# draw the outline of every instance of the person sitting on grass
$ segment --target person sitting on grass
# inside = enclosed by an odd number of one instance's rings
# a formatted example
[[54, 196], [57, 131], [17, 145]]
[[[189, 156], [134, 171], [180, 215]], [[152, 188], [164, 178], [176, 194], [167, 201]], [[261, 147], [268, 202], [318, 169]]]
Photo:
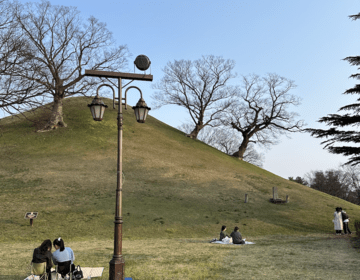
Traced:
[[34, 249], [32, 263], [42, 263], [46, 262], [46, 272], [48, 275], [48, 279], [51, 280], [51, 267], [53, 266], [52, 259], [52, 255], [51, 251], [52, 247], [51, 240], [48, 239], [44, 241], [43, 242], [40, 246], [40, 247]]
[[226, 227], [224, 224], [221, 229], [220, 235], [220, 239], [218, 240], [222, 241], [223, 238], [228, 237], [230, 237], [225, 233], [226, 229]]
[[229, 235], [231, 236], [233, 240], [233, 244], [245, 244], [245, 242], [242, 238], [241, 233], [237, 230], [239, 230], [239, 227], [236, 226], [234, 229], [234, 231]]
[[59, 264], [57, 263], [62, 262], [71, 261], [71, 271], [73, 271], [75, 270], [75, 266], [73, 263], [75, 259], [75, 257], [72, 249], [64, 246], [64, 240], [59, 237], [53, 241], [53, 244], [56, 250], [53, 254], [53, 260], [54, 264]]

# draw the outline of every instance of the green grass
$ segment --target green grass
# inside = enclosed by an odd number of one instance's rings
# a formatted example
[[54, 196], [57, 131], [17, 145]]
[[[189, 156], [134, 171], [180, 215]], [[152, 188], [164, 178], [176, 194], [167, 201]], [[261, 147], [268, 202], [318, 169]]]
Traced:
[[[243, 246], [210, 244], [201, 239], [174, 239], [147, 238], [140, 240], [124, 240], [123, 249], [125, 261], [125, 275], [134, 279], [165, 279], [258, 279], [359, 279], [360, 265], [359, 252], [350, 246], [351, 240], [356, 238], [341, 237], [325, 234], [314, 234], [306, 236], [289, 236], [279, 235], [247, 238], [257, 244]], [[85, 267], [105, 267], [102, 277], [97, 279], [108, 279], [109, 261], [112, 257], [112, 240], [101, 240], [93, 239], [86, 241], [73, 241], [68, 243], [74, 250], [76, 259], [75, 263]], [[23, 280], [28, 274], [27, 265], [34, 249], [30, 242], [18, 242], [16, 243], [0, 243], [0, 258], [8, 261], [12, 266], [5, 266], [4, 262], [0, 262], [1, 280]]]
[[[243, 235], [250, 239], [273, 235], [291, 236], [298, 238], [312, 234], [333, 233], [332, 218], [335, 207], [340, 206], [346, 210], [352, 222], [360, 218], [359, 206], [284, 179], [256, 166], [234, 159], [201, 142], [187, 138], [183, 133], [149, 116], [145, 124], [136, 123], [132, 110], [124, 111], [123, 166], [125, 177], [123, 188], [123, 237], [126, 244], [146, 243], [156, 239], [167, 244], [173, 240], [195, 239], [208, 240], [217, 236], [223, 223], [230, 230], [237, 225]], [[8, 244], [22, 250], [17, 244], [28, 244], [29, 251], [39, 245], [44, 239], [61, 237], [70, 245], [93, 240], [97, 242], [108, 242], [113, 239], [115, 202], [117, 144], [116, 110], [108, 109], [102, 122], [94, 122], [86, 105], [91, 101], [86, 98], [69, 98], [64, 101], [65, 121], [69, 126], [45, 133], [35, 133], [36, 127], [24, 119], [8, 117], [0, 120], [0, 212], [0, 245]], [[290, 204], [276, 205], [269, 202], [274, 185], [278, 188], [279, 196], [284, 199], [289, 194]], [[32, 228], [24, 217], [26, 211], [38, 211], [39, 215]], [[161, 273], [155, 271], [168, 269], [162, 262], [151, 262], [156, 266], [153, 279], [161, 279]], [[200, 259], [193, 264], [185, 265], [190, 272], [203, 266]], [[213, 265], [219, 276], [224, 274], [224, 267]], [[107, 263], [112, 250], [107, 253], [100, 251], [96, 256], [104, 254]], [[149, 255], [160, 257], [158, 252], [149, 248]], [[244, 203], [245, 192], [249, 195], [249, 203]], [[195, 279], [208, 278], [199, 272]], [[13, 268], [8, 275], [15, 275], [17, 269]], [[90, 263], [92, 253], [89, 249], [87, 256]], [[128, 254], [130, 274], [132, 258]], [[148, 254], [139, 252], [140, 259]], [[81, 261], [82, 254], [76, 254]], [[132, 254], [132, 245], [128, 253]], [[84, 261], [85, 266], [91, 265]]]

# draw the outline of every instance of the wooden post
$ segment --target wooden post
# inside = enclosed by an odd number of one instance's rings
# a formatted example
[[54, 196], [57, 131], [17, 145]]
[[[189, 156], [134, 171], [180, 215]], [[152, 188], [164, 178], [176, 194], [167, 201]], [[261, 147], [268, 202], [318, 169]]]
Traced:
[[286, 195], [286, 203], [290, 202], [289, 201], [289, 195]]
[[33, 219], [30, 219], [30, 226], [33, 226]]
[[278, 198], [277, 189], [277, 187], [273, 187], [273, 198], [274, 200]]
[[245, 194], [245, 203], [248, 203], [248, 194]]

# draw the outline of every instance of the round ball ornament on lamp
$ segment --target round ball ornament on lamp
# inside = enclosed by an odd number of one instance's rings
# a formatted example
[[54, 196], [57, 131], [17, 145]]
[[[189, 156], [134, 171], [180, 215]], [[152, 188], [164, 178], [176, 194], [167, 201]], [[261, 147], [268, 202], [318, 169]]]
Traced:
[[137, 56], [134, 62], [135, 66], [140, 70], [142, 71], [146, 71], [150, 66], [151, 62], [149, 58], [145, 55], [140, 55], [138, 56]]
[[[136, 118], [137, 122], [141, 123], [145, 123], [146, 118], [149, 110], [152, 110], [147, 105], [144, 99], [141, 97], [138, 102], [133, 108]], [[146, 71], [150, 66], [151, 62], [149, 58], [145, 55], [140, 55], [138, 56], [137, 56], [134, 62], [135, 66], [140, 70], [142, 71]]]

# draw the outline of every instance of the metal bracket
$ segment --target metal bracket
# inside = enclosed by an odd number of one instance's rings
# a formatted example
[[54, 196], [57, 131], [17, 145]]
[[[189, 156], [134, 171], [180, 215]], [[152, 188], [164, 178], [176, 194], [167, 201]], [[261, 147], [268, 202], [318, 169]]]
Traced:
[[[115, 93], [113, 90], [113, 109], [115, 109], [115, 105], [119, 105], [119, 98], [117, 97], [115, 97]], [[125, 94], [125, 98], [121, 98], [123, 99], [121, 100], [126, 102], [121, 104], [124, 105], [125, 105], [125, 109], [127, 110], [127, 102], [126, 91]], [[121, 87], [122, 89], [126, 87], [128, 85], [134, 81], [135, 80], [132, 80], [124, 86]], [[140, 89], [134, 86], [130, 86], [132, 87], [128, 87], [130, 88], [134, 87], [140, 90]], [[116, 99], [117, 101], [117, 102], [115, 101]]]
[[135, 86], [131, 86], [127, 88], [125, 92], [125, 108], [127, 111], [127, 91], [132, 88], [135, 88], [140, 92], [141, 98], [143, 97], [142, 94], [141, 90], [139, 90], [141, 89]]

